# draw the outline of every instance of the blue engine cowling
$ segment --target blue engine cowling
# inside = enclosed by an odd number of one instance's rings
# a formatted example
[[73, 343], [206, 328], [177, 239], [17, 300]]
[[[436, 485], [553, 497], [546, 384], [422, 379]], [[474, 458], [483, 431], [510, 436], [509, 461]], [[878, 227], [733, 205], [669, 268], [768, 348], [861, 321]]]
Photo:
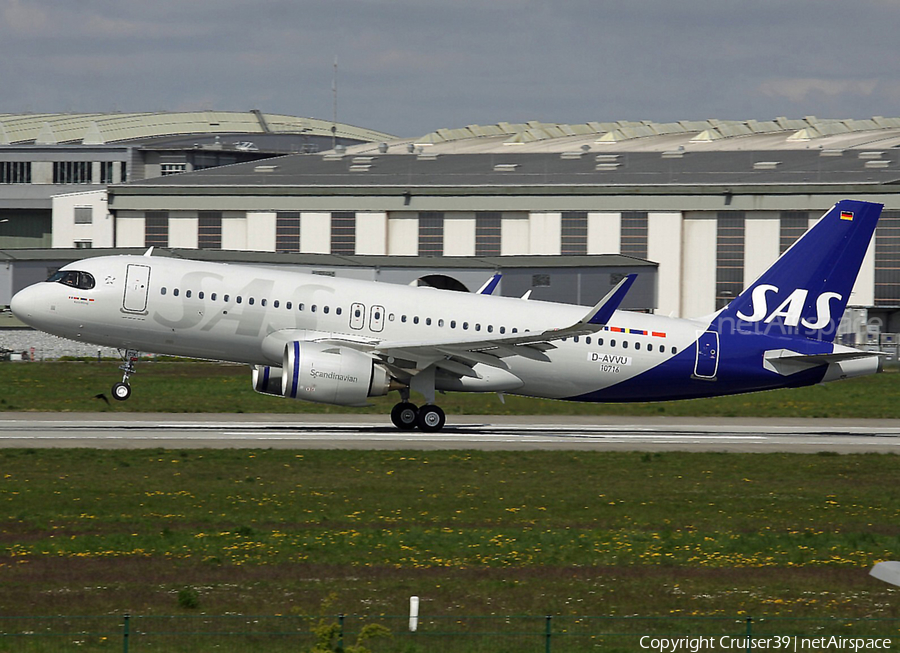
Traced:
[[311, 342], [296, 341], [285, 344], [282, 371], [282, 390], [285, 397], [323, 403], [350, 406], [364, 406], [368, 397], [385, 395], [391, 388], [391, 378], [387, 370], [369, 355], [350, 348]]

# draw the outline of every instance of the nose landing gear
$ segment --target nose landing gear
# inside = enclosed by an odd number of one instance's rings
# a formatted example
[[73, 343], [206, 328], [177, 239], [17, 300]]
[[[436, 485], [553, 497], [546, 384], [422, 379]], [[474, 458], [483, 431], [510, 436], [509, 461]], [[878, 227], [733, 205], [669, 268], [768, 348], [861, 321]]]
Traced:
[[111, 391], [114, 398], [119, 401], [126, 401], [131, 395], [131, 388], [128, 382], [130, 376], [136, 373], [136, 363], [141, 353], [135, 350], [127, 349], [123, 355], [124, 363], [119, 368], [123, 373], [122, 381], [114, 384]]

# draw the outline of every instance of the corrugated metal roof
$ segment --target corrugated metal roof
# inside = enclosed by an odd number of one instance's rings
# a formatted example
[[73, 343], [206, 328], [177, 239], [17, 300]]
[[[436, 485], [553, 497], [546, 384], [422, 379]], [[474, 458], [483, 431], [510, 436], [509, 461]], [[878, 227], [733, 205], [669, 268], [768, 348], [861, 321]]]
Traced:
[[[20, 144], [35, 143], [52, 144], [75, 143], [95, 144], [114, 143], [177, 135], [229, 133], [260, 134], [265, 133], [322, 135], [331, 137], [331, 121], [283, 115], [241, 112], [199, 111], [193, 112], [54, 114], [0, 114], [0, 144]], [[392, 135], [338, 123], [336, 137], [373, 142], [394, 139]]]

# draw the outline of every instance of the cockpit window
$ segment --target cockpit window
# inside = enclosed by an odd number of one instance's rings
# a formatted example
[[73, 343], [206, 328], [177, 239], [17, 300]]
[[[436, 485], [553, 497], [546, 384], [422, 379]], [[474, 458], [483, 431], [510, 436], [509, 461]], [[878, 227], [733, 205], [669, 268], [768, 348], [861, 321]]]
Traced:
[[95, 288], [95, 281], [93, 276], [86, 272], [70, 270], [59, 270], [48, 278], [46, 282], [57, 282], [71, 287], [85, 290], [89, 290]]

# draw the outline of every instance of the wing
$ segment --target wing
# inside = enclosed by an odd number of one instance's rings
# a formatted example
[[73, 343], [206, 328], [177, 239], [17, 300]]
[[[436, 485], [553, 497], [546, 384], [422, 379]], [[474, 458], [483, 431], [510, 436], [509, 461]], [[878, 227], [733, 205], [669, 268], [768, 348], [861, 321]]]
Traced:
[[488, 338], [472, 339], [418, 341], [380, 341], [329, 337], [326, 341], [338, 345], [351, 347], [370, 354], [386, 365], [400, 378], [411, 377], [432, 366], [459, 376], [480, 377], [473, 367], [479, 363], [506, 370], [509, 365], [502, 359], [514, 356], [521, 356], [532, 360], [549, 362], [549, 358], [545, 352], [555, 349], [554, 341], [569, 337], [593, 334], [603, 329], [619, 306], [636, 279], [637, 274], [629, 274], [577, 322], [568, 326], [534, 333], [530, 332], [493, 336]]

